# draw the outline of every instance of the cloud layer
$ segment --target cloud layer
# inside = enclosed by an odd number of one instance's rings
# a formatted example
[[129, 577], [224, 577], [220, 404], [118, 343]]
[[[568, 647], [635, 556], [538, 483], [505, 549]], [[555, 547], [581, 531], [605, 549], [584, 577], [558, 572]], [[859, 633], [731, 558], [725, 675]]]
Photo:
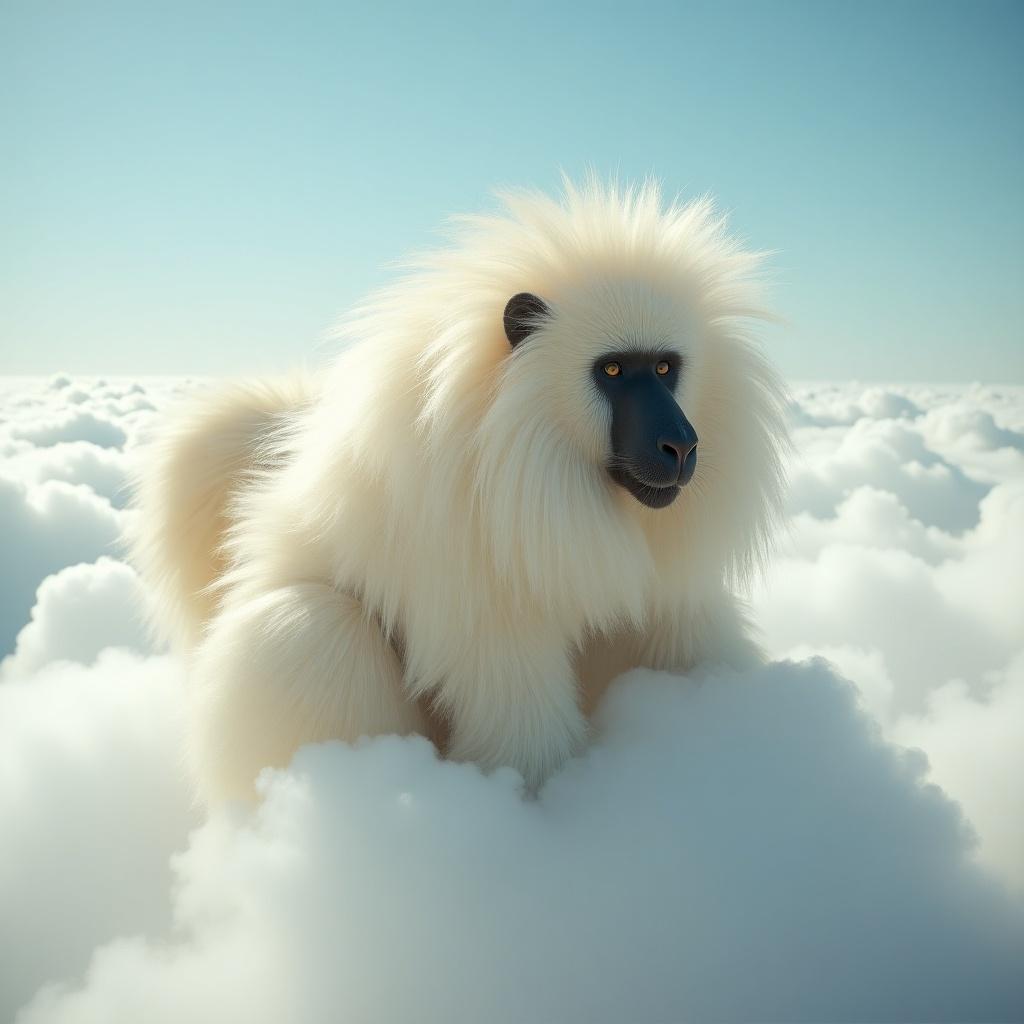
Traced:
[[[336, 1020], [1019, 1019], [1024, 1013], [1024, 800], [1024, 725], [1024, 395], [1013, 389], [864, 388], [826, 384], [797, 390], [793, 413], [799, 448], [791, 535], [770, 576], [751, 598], [770, 653], [785, 660], [742, 676], [707, 668], [686, 679], [639, 671], [616, 684], [599, 713], [593, 747], [548, 784], [537, 801], [523, 800], [515, 775], [438, 762], [426, 741], [389, 739], [306, 748], [289, 771], [265, 775], [263, 806], [202, 819], [181, 769], [184, 668], [151, 647], [135, 613], [146, 598], [132, 569], [108, 556], [125, 514], [120, 497], [126, 453], [180, 383], [59, 379], [0, 386], [0, 524], [13, 570], [0, 588], [5, 660], [0, 671], [0, 1018], [27, 1024]], [[124, 434], [89, 435], [71, 428], [106, 420]]]
[[45, 989], [20, 1022], [218, 1021], [449, 1020], [881, 1019], [931, 1020], [1006, 1019], [1023, 1006], [1024, 911], [965, 857], [972, 839], [958, 812], [938, 791], [920, 786], [923, 759], [886, 746], [854, 707], [853, 691], [822, 666], [779, 665], [741, 676], [710, 674], [687, 680], [641, 672], [621, 684], [604, 708], [592, 751], [551, 782], [537, 802], [524, 801], [512, 772], [486, 778], [472, 767], [439, 763], [426, 741], [381, 739], [353, 749], [335, 744], [305, 750], [292, 770], [265, 778], [266, 802], [254, 818], [217, 817], [199, 829], [175, 864], [174, 937], [122, 939], [98, 952], [82, 986]]
[[181, 669], [164, 658], [141, 659], [112, 649], [92, 667], [54, 662], [28, 677], [0, 682], [0, 822], [4, 823], [0, 859], [0, 1020], [7, 1021], [44, 981], [81, 973], [96, 947], [121, 935], [142, 932], [158, 935], [170, 925], [170, 854], [184, 843], [189, 827], [196, 823], [180, 763]]
[[64, 660], [90, 665], [104, 648], [120, 647], [142, 652], [152, 651], [152, 645], [141, 613], [146, 599], [140, 580], [130, 565], [102, 556], [96, 562], [71, 565], [44, 579], [38, 589], [30, 621], [18, 634], [14, 653], [0, 663], [0, 679], [23, 677], [51, 662]]
[[767, 580], [754, 596], [754, 614], [773, 657], [825, 656], [858, 685], [863, 700], [892, 740], [921, 747], [931, 759], [931, 778], [962, 804], [983, 839], [978, 855], [1024, 892], [1024, 716], [1024, 674], [1024, 402], [1020, 389], [912, 390], [900, 393], [832, 386], [799, 391], [796, 438], [801, 455], [794, 472], [791, 533]]

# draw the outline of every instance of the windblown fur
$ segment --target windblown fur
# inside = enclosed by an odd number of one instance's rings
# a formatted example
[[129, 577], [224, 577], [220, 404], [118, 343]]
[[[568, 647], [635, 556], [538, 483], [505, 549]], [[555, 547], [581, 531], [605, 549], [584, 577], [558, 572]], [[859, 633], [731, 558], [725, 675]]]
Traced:
[[[248, 794], [261, 766], [285, 763], [304, 742], [386, 732], [445, 732], [450, 757], [517, 768], [534, 787], [582, 746], [589, 709], [611, 677], [636, 664], [684, 671], [703, 659], [746, 664], [757, 652], [732, 589], [763, 559], [781, 500], [780, 450], [786, 444], [780, 385], [747, 334], [760, 313], [755, 280], [760, 258], [736, 245], [707, 201], [664, 207], [655, 185], [627, 191], [591, 183], [554, 200], [531, 192], [505, 195], [503, 215], [461, 218], [451, 248], [415, 259], [410, 274], [357, 310], [340, 329], [346, 345], [318, 390], [304, 380], [238, 385], [191, 406], [147, 455], [137, 491], [136, 561], [156, 587], [159, 617], [192, 654], [192, 744], [200, 788], [209, 799]], [[668, 509], [648, 510], [607, 474], [609, 415], [591, 381], [590, 364], [611, 345], [628, 348], [653, 341], [677, 347], [685, 362], [675, 395], [701, 438], [696, 476]], [[512, 351], [501, 324], [503, 307], [513, 293], [542, 295], [554, 315], [528, 342]]]

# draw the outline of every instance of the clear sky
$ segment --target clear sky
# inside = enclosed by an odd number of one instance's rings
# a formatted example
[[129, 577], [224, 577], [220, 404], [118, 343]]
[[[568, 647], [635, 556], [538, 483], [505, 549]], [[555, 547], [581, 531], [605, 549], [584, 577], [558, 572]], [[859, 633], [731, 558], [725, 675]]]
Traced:
[[415, 3], [3, 0], [0, 15], [0, 372], [211, 373], [273, 370], [315, 353], [335, 316], [391, 273], [388, 262], [431, 243], [446, 215], [489, 207], [494, 185], [557, 186], [559, 167], [579, 176], [589, 167], [627, 180], [654, 173], [671, 193], [713, 192], [751, 246], [775, 250], [773, 296], [789, 323], [768, 333], [771, 352], [790, 376], [1024, 382], [1024, 4], [1017, 2]]

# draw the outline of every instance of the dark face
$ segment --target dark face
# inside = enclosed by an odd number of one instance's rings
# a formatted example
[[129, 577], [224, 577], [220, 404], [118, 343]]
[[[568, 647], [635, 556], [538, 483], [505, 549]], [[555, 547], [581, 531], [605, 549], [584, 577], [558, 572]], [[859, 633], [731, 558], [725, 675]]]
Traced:
[[[697, 462], [697, 435], [674, 398], [674, 393], [680, 371], [680, 357], [675, 352], [651, 350], [643, 352], [607, 352], [593, 364], [592, 373], [596, 386], [610, 406], [611, 416], [609, 476], [645, 506], [656, 509], [669, 506], [693, 476]], [[504, 312], [505, 333], [512, 348], [524, 342], [552, 314], [543, 300], [530, 293], [520, 293], [509, 300]]]
[[655, 509], [669, 506], [696, 471], [698, 436], [675, 400], [674, 393], [680, 370], [680, 356], [671, 352], [608, 352], [593, 364], [594, 382], [611, 407], [611, 457], [607, 470], [614, 481], [625, 488], [642, 504]]

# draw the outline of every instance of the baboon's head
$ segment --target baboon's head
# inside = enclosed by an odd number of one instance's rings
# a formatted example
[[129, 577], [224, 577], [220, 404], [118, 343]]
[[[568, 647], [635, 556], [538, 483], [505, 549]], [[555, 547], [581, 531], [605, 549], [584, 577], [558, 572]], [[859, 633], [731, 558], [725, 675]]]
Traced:
[[[508, 193], [501, 215], [463, 218], [450, 248], [420, 257], [417, 272], [394, 290], [384, 292], [369, 314], [373, 336], [359, 356], [383, 384], [361, 398], [354, 384], [343, 407], [358, 423], [378, 471], [391, 473], [396, 494], [423, 480], [422, 493], [436, 497], [438, 530], [447, 525], [455, 509], [467, 511], [459, 543], [480, 543], [508, 588], [540, 596], [551, 609], [584, 602], [590, 624], [621, 613], [642, 616], [652, 580], [687, 580], [753, 565], [761, 554], [780, 505], [784, 398], [776, 377], [750, 337], [759, 309], [756, 281], [759, 258], [734, 240], [708, 201], [665, 205], [654, 184], [628, 190], [592, 182], [557, 199], [533, 193]], [[413, 398], [413, 431], [398, 446], [383, 449], [378, 438], [407, 416]], [[356, 318], [352, 332], [367, 336], [367, 321]]]
[[[669, 322], [657, 326], [656, 303], [651, 302], [637, 325], [622, 321], [617, 330], [612, 309], [606, 311], [598, 324], [585, 317], [572, 344], [575, 365], [569, 370], [558, 365], [562, 360], [552, 359], [552, 372], [567, 372], [576, 378], [575, 392], [591, 391], [587, 401], [578, 406], [593, 422], [592, 431], [605, 434], [604, 463], [609, 478], [648, 508], [657, 509], [671, 505], [683, 487], [693, 478], [698, 462], [698, 436], [679, 401], [695, 341]], [[504, 310], [504, 329], [510, 345], [517, 351], [527, 344], [544, 345], [546, 329], [553, 327], [554, 313], [544, 298], [524, 291], [510, 298]], [[605, 284], [606, 294], [615, 291]]]

